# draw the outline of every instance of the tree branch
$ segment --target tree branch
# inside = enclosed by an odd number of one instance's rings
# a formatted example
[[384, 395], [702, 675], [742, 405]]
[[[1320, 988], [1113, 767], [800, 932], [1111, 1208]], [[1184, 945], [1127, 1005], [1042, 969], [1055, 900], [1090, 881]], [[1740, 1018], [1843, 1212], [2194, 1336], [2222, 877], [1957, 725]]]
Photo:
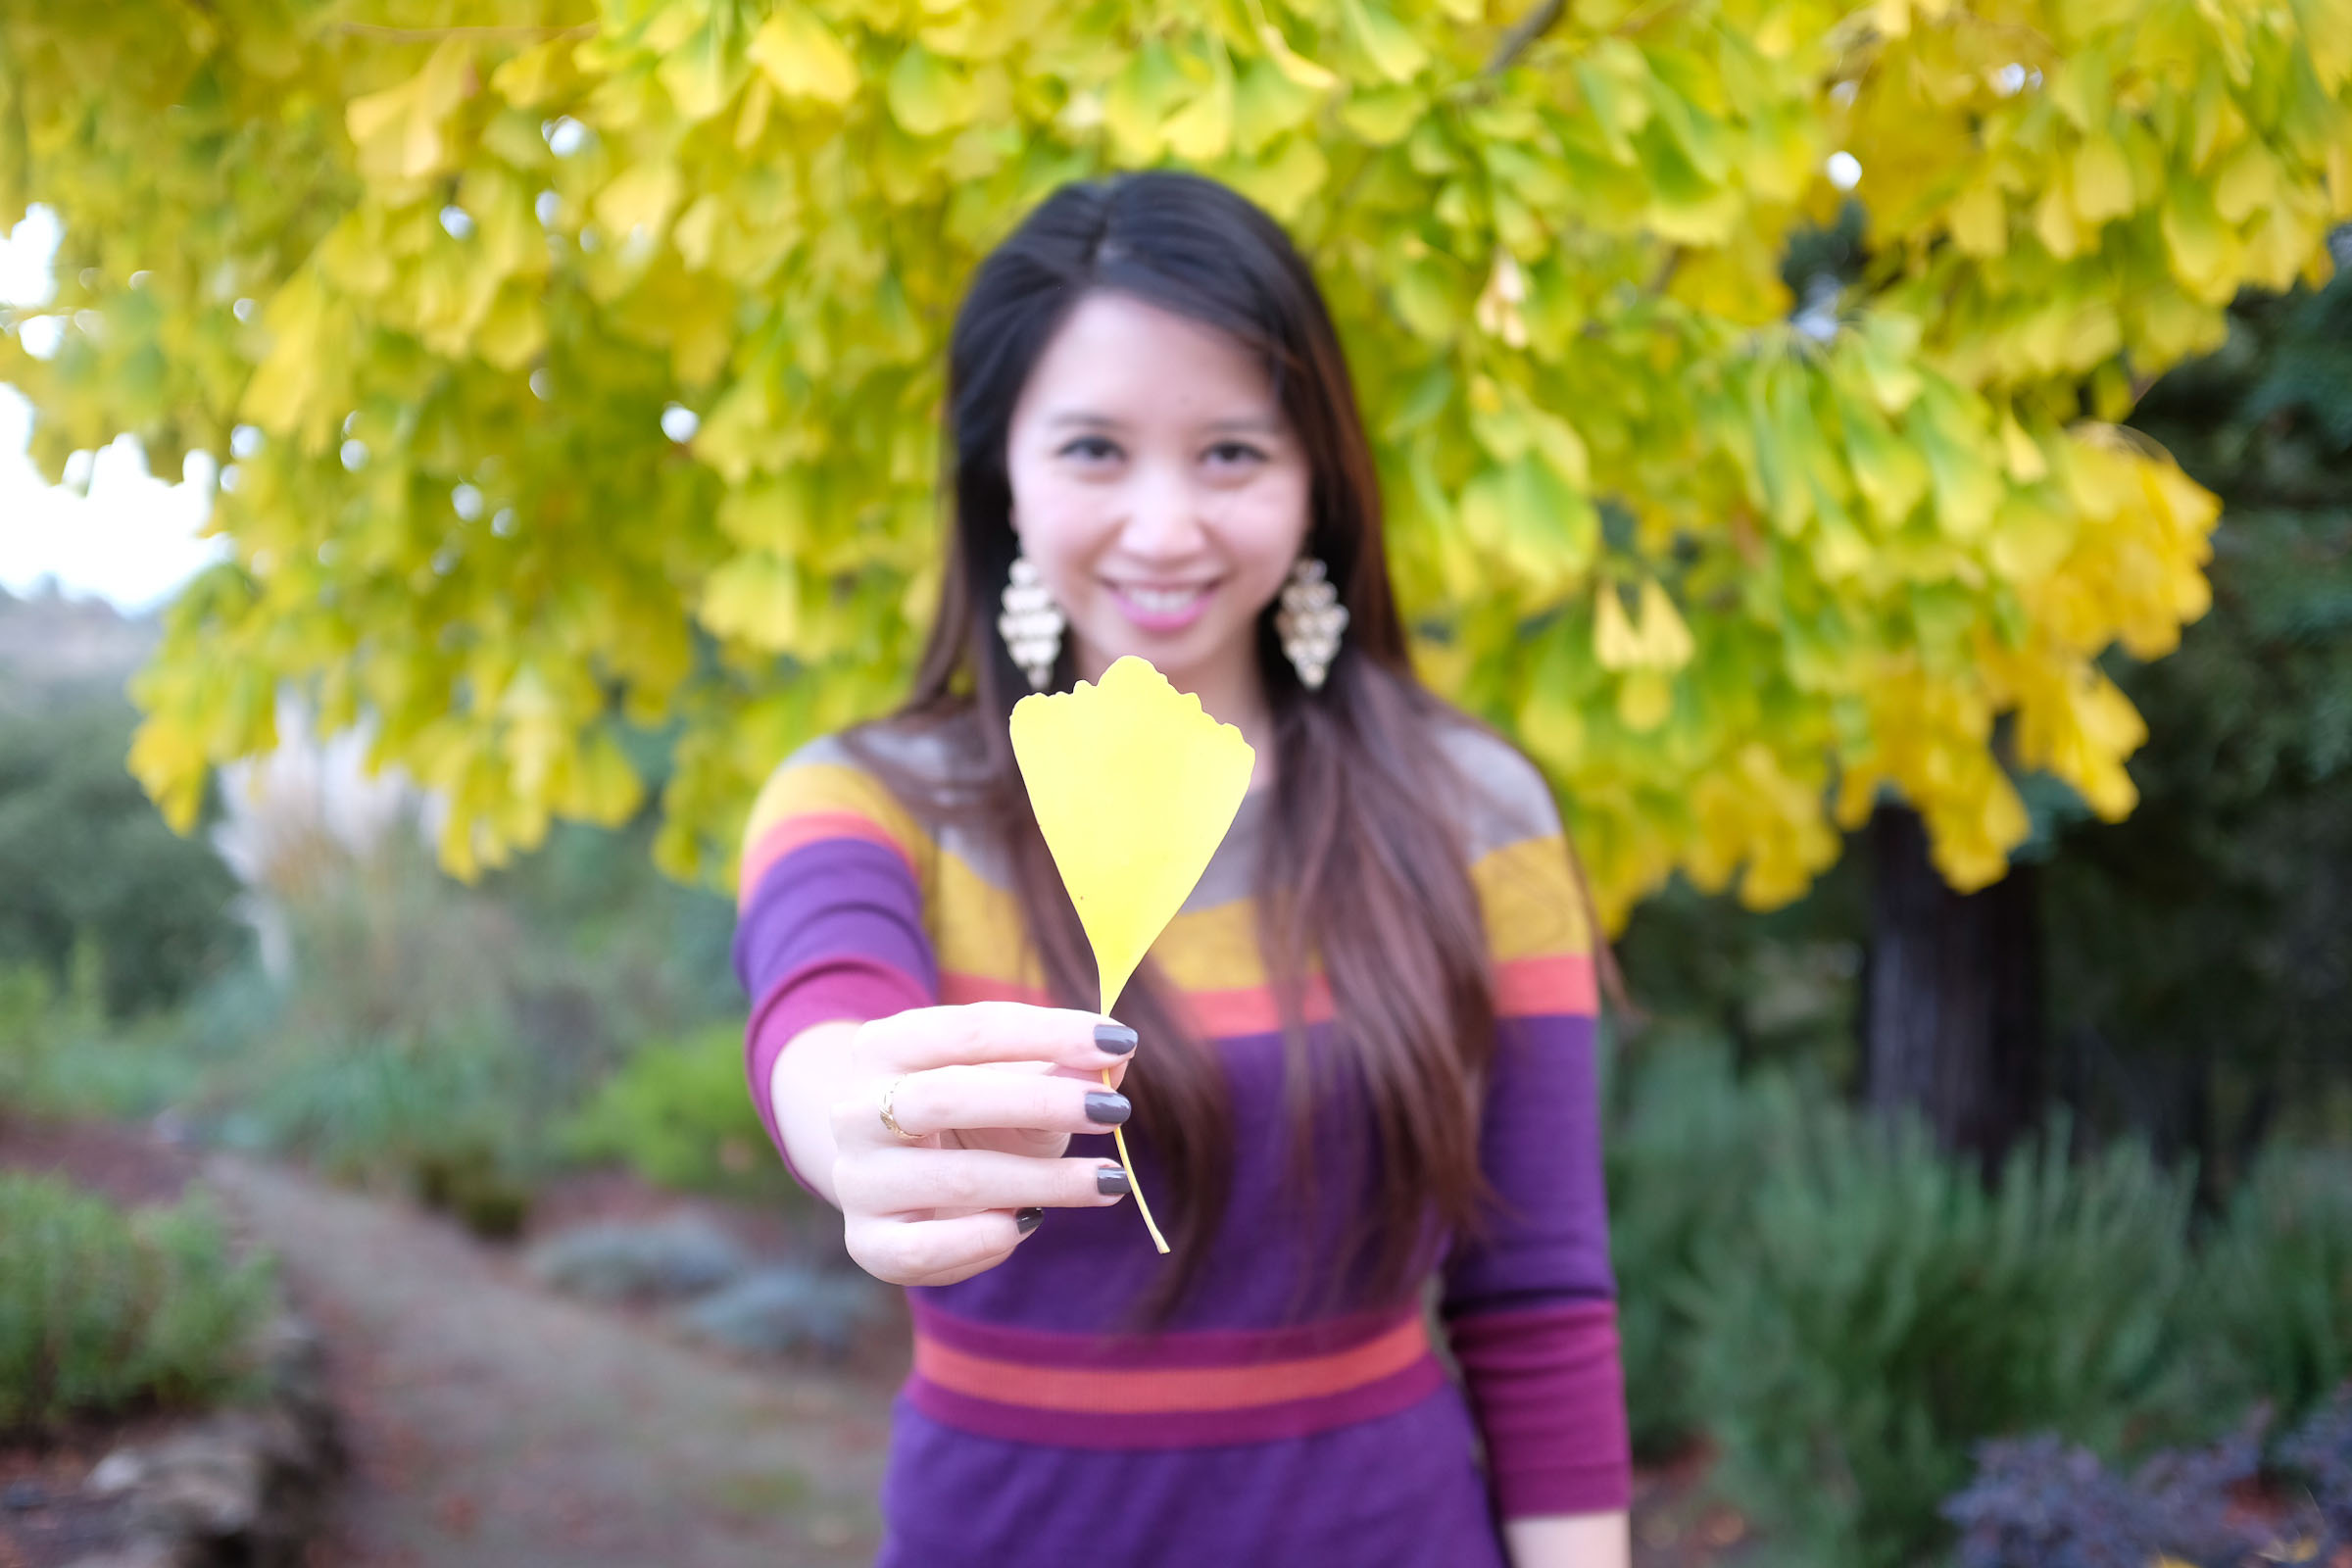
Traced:
[[1565, 0], [1540, 0], [1539, 4], [1511, 27], [1501, 40], [1484, 70], [1486, 75], [1498, 74], [1512, 64], [1520, 54], [1556, 22], [1565, 10]]

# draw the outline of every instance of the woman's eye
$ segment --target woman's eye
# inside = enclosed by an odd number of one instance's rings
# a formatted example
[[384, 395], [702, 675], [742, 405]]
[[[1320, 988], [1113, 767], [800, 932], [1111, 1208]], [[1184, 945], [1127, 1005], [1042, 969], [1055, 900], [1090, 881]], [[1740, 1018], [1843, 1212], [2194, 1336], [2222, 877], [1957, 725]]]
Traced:
[[1211, 466], [1236, 467], [1263, 461], [1265, 455], [1258, 448], [1244, 442], [1231, 441], [1218, 443], [1209, 448], [1206, 457]]
[[1061, 455], [1089, 463], [1108, 462], [1120, 454], [1114, 443], [1099, 435], [1085, 435], [1074, 439], [1061, 448]]

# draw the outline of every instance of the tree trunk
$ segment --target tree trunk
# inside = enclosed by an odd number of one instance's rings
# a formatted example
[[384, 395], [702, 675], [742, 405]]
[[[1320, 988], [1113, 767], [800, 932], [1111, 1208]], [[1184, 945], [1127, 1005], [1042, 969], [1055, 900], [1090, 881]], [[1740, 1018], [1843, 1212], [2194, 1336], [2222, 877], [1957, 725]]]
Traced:
[[1922, 818], [1906, 807], [1880, 806], [1869, 827], [1875, 876], [1864, 1016], [1865, 1095], [1876, 1109], [1913, 1108], [1924, 1118], [1942, 1150], [1978, 1155], [1989, 1176], [2012, 1145], [2032, 1125], [2042, 1103], [2044, 1069], [2040, 960], [2034, 866], [2014, 864], [2005, 879], [1972, 895], [1953, 893], [1932, 864]]

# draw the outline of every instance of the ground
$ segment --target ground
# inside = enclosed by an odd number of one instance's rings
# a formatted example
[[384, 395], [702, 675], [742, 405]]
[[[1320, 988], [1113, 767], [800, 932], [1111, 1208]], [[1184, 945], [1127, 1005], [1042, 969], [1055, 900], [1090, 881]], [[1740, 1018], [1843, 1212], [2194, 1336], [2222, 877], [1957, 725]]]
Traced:
[[[14, 1130], [0, 1135], [0, 1163], [56, 1170], [132, 1202], [168, 1198], [193, 1178], [217, 1191], [244, 1233], [278, 1256], [292, 1298], [322, 1331], [354, 1464], [320, 1568], [828, 1568], [871, 1561], [890, 1391], [903, 1373], [903, 1328], [882, 1337], [893, 1348], [838, 1365], [735, 1361], [678, 1339], [649, 1316], [583, 1304], [540, 1289], [519, 1268], [513, 1250], [477, 1242], [449, 1222], [396, 1200], [339, 1190], [296, 1168], [169, 1149], [124, 1129]], [[1640, 1568], [1698, 1568], [1741, 1538], [1738, 1516], [1702, 1500], [1688, 1467], [1642, 1478], [1635, 1530]], [[644, 1207], [648, 1195], [620, 1182], [573, 1189], [560, 1206], [573, 1213]]]

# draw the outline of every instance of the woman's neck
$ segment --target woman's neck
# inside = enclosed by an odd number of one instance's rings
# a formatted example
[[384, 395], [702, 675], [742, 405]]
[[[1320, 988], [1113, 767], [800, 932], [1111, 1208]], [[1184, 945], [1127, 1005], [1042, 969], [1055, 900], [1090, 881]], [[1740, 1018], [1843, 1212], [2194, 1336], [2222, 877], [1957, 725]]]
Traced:
[[[1161, 671], [1177, 689], [1198, 697], [1208, 715], [1238, 728], [1256, 756], [1250, 788], [1253, 791], [1267, 785], [1273, 777], [1274, 740], [1271, 709], [1253, 647], [1244, 647], [1225, 657], [1183, 669], [1169, 668]], [[1097, 682], [1111, 662], [1081, 642], [1076, 651], [1080, 676]]]

